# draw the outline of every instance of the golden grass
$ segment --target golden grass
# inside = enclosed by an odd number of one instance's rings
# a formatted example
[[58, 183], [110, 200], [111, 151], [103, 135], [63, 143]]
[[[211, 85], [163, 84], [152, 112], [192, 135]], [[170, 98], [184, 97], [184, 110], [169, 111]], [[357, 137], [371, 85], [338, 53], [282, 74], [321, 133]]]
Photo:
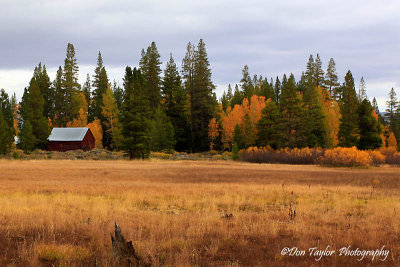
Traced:
[[[90, 265], [113, 266], [110, 235], [114, 221], [118, 222], [128, 240], [132, 240], [137, 251], [156, 266], [275, 266], [346, 265], [350, 266], [380, 263], [390, 266], [399, 264], [400, 248], [400, 189], [400, 169], [387, 167], [364, 169], [328, 168], [312, 166], [256, 164], [231, 162], [157, 161], [11, 161], [1, 160], [0, 168], [0, 265], [30, 266], [43, 265], [85, 266]], [[314, 257], [290, 257], [279, 254], [283, 248], [296, 246], [303, 250], [316, 246], [324, 250], [328, 244], [333, 250], [349, 245], [363, 249], [378, 249], [384, 245], [391, 250], [385, 263], [367, 258], [359, 263], [356, 258], [333, 255], [316, 262]], [[296, 209], [296, 217], [291, 220], [289, 216], [290, 205]], [[233, 219], [222, 219], [222, 214], [234, 214]]]

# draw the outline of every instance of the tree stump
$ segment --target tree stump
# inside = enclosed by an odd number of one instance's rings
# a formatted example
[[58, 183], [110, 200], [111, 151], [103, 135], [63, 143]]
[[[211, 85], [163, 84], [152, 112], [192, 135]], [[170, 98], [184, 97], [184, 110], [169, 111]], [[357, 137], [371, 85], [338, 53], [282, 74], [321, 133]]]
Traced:
[[114, 261], [120, 266], [151, 266], [143, 262], [140, 257], [136, 252], [133, 246], [132, 241], [126, 242], [121, 229], [119, 225], [115, 222], [114, 238], [111, 233], [111, 238], [113, 251]]

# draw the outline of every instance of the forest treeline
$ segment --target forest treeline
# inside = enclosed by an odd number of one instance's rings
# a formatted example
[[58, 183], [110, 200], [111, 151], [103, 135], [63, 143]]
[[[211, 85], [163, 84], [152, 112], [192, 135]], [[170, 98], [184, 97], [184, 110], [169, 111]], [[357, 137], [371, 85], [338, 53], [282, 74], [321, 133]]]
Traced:
[[351, 71], [346, 72], [344, 82], [340, 85], [334, 59], [330, 59], [327, 69], [323, 70], [320, 57], [311, 55], [300, 78], [297, 82], [293, 74], [268, 79], [257, 75], [251, 76], [247, 65], [243, 68], [241, 81], [232, 88], [231, 84], [218, 101], [217, 99], [205, 43], [201, 39], [197, 45], [188, 42], [185, 56], [179, 69], [171, 54], [163, 69], [155, 42], [142, 51], [138, 67], [126, 67], [122, 85], [110, 80], [100, 52], [98, 53], [97, 64], [92, 77], [87, 73], [86, 83], [78, 84], [79, 67], [74, 46], [68, 43], [64, 65], [58, 68], [55, 79], [51, 81], [47, 73], [46, 66], [39, 62], [19, 104], [14, 94], [10, 98], [3, 89], [0, 93], [0, 155], [11, 151], [15, 135], [19, 140], [18, 146], [26, 152], [46, 148], [47, 139], [53, 127], [89, 127], [95, 136], [97, 148], [126, 151], [130, 158], [147, 158], [151, 151], [173, 150], [191, 152], [200, 152], [208, 150], [236, 150], [256, 146], [264, 147], [268, 146], [274, 149], [312, 147], [330, 148], [355, 146], [363, 150], [389, 146], [396, 147], [400, 136], [400, 105], [393, 87], [390, 92], [385, 115], [380, 114], [375, 97], [371, 104], [367, 98], [364, 80], [362, 77], [357, 90]]

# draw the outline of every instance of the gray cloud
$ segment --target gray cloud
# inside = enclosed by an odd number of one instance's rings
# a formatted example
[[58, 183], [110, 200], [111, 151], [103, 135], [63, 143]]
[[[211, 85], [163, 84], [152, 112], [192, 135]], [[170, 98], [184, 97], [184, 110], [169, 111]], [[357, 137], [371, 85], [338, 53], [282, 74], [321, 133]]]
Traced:
[[[87, 75], [83, 72], [94, 66], [98, 50], [102, 52], [105, 64], [115, 78], [119, 80], [122, 75], [115, 72], [127, 65], [137, 65], [141, 49], [147, 47], [153, 39], [157, 44], [164, 63], [172, 51], [175, 59], [180, 65], [188, 41], [197, 42], [200, 37], [205, 40], [213, 73], [214, 82], [218, 85], [218, 95], [230, 83], [239, 82], [243, 65], [248, 64], [252, 73], [269, 77], [292, 72], [298, 77], [305, 68], [309, 54], [320, 53], [325, 67], [330, 57], [335, 59], [340, 77], [344, 77], [346, 70], [351, 69], [357, 81], [364, 75], [369, 96], [378, 96], [382, 105], [389, 86], [398, 86], [399, 63], [400, 23], [397, 18], [400, 11], [400, 2], [392, 0], [374, 1], [370, 0], [334, 1], [237, 1], [220, 0], [216, 1], [122, 1], [61, 1], [57, 0], [25, 1], [2, 0], [0, 15], [0, 86], [12, 91], [21, 91], [24, 85], [14, 81], [17, 71], [33, 69], [40, 60], [52, 70], [63, 64], [67, 42], [75, 44], [79, 64], [87, 67], [81, 68], [81, 79]], [[2, 71], [11, 75], [1, 75]]]

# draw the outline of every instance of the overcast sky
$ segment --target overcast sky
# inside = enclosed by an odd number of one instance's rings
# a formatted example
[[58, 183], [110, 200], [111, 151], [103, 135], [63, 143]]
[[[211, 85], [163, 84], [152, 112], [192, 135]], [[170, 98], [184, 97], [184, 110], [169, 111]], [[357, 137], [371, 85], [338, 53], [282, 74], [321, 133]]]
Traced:
[[180, 67], [188, 41], [196, 43], [202, 37], [206, 44], [217, 94], [221, 95], [229, 83], [234, 84], [239, 82], [243, 65], [248, 64], [251, 74], [260, 74], [268, 78], [293, 72], [297, 79], [305, 68], [309, 55], [319, 53], [325, 70], [330, 57], [334, 57], [341, 82], [347, 70], [351, 70], [358, 86], [360, 78], [364, 76], [369, 97], [376, 97], [382, 110], [391, 86], [400, 94], [400, 0], [348, 0], [326, 1], [295, 0], [291, 1], [223, 0], [181, 1], [175, 0], [113, 1], [29, 0], [0, 0], [0, 87], [11, 93], [15, 92], [20, 98], [32, 75], [34, 67], [40, 62], [47, 66], [52, 81], [59, 65], [63, 65], [67, 43], [74, 43], [80, 68], [80, 82], [84, 81], [87, 73], [93, 74], [98, 51], [101, 51], [110, 80], [116, 79], [121, 85], [125, 66], [137, 66], [142, 48], [146, 48], [152, 41], [156, 42], [164, 65], [171, 53]]

